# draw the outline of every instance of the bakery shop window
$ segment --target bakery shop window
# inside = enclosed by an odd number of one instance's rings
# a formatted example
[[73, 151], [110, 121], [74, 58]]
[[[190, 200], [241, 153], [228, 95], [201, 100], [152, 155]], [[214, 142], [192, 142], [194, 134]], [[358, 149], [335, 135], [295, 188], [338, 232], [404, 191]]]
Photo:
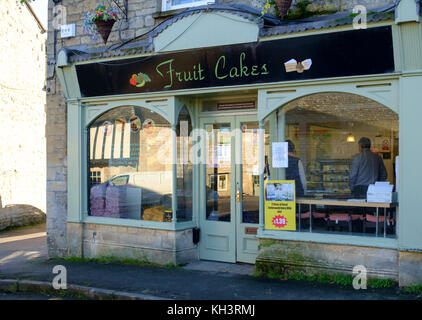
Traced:
[[[398, 169], [399, 127], [397, 113], [387, 107], [365, 97], [346, 93], [319, 93], [297, 99], [281, 107], [267, 118], [267, 122], [270, 126], [270, 141], [266, 141], [267, 171], [271, 179], [294, 180], [296, 191], [296, 230], [301, 232], [344, 233], [369, 236], [373, 235], [389, 237], [396, 237], [398, 179], [396, 173]], [[272, 149], [270, 142], [285, 142], [284, 147], [288, 156], [287, 167], [272, 167]]]
[[122, 106], [106, 112], [93, 121], [88, 129], [88, 146], [89, 188], [89, 214], [92, 216], [168, 222], [172, 220], [172, 199], [173, 173], [171, 161], [172, 128], [169, 122], [157, 113], [142, 107], [134, 106]]

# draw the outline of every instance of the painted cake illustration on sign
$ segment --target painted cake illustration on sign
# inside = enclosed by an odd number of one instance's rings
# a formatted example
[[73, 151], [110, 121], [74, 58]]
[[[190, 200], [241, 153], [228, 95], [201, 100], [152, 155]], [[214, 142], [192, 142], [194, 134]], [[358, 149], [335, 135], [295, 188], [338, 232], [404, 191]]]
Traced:
[[287, 72], [292, 72], [297, 71], [298, 73], [302, 73], [305, 71], [310, 69], [312, 64], [312, 60], [311, 59], [307, 59], [301, 62], [297, 62], [297, 60], [293, 59], [292, 59], [284, 63], [286, 71]]
[[143, 87], [144, 86], [146, 82], [151, 82], [151, 80], [149, 76], [146, 74], [141, 72], [137, 74], [133, 74], [129, 82], [133, 86], [139, 87]]

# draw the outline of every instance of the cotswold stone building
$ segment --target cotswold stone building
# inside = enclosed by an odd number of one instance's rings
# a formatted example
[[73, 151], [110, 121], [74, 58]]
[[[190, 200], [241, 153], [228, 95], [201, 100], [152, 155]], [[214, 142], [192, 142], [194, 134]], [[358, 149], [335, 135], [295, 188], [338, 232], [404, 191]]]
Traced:
[[[418, 138], [422, 77], [422, 35], [420, 1], [314, 1], [305, 8], [296, 2], [285, 20], [280, 20], [274, 7], [263, 16], [264, 2], [139, 1], [120, 1], [120, 21], [115, 24], [106, 44], [83, 34], [83, 13], [95, 7], [95, 1], [62, 1], [68, 24], [76, 24], [76, 37], [64, 38], [53, 27], [53, 13], [58, 10], [51, 1], [47, 57], [47, 113], [52, 122], [47, 124], [48, 161], [47, 222], [49, 256], [117, 257], [180, 264], [200, 259], [254, 264], [261, 272], [351, 273], [355, 265], [364, 265], [370, 277], [392, 279], [405, 286], [422, 282], [422, 238], [419, 231], [422, 219], [418, 212], [420, 179]], [[358, 142], [364, 136], [372, 142], [364, 152], [369, 156], [375, 153], [383, 173], [359, 173]], [[365, 5], [366, 15], [352, 14], [356, 4]]]
[[[0, 11], [2, 12], [0, 40], [0, 113], [2, 120], [0, 127], [0, 134], [1, 140], [0, 149], [0, 218], [5, 224], [0, 223], [1, 226], [7, 226], [10, 215], [25, 210], [32, 211], [31, 206], [41, 211], [46, 212], [46, 146], [45, 129], [46, 117], [45, 110], [46, 106], [45, 85], [46, 61], [46, 31], [29, 5], [21, 5], [12, 0], [6, 0], [0, 2]], [[8, 206], [10, 209], [1, 209]]]

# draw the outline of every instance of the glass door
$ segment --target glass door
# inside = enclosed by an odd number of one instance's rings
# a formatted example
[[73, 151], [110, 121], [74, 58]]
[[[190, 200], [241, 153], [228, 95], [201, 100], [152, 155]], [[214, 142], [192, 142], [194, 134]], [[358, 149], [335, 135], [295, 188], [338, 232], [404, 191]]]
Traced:
[[203, 160], [201, 166], [201, 201], [200, 224], [201, 230], [200, 255], [201, 259], [231, 262], [243, 262], [254, 263], [257, 252], [257, 242], [256, 235], [259, 218], [259, 178], [258, 153], [259, 149], [258, 140], [258, 123], [255, 116], [233, 116], [208, 119], [202, 119], [201, 126], [203, 130], [202, 139]]
[[[236, 140], [237, 144], [236, 161], [236, 181], [237, 185], [236, 204], [236, 240], [237, 262], [255, 263], [258, 250], [258, 241], [256, 237], [259, 221], [259, 191], [260, 187], [259, 182], [259, 123], [256, 121], [248, 121], [248, 117], [242, 117], [236, 117], [236, 122], [240, 130], [236, 131], [241, 135]], [[249, 117], [252, 120], [257, 117]]]
[[203, 129], [201, 150], [205, 150], [201, 165], [201, 179], [200, 184], [202, 188], [201, 197], [201, 201], [200, 224], [201, 228], [200, 257], [201, 259], [231, 262], [236, 262], [236, 257], [235, 248], [236, 244], [235, 231], [236, 227], [234, 195], [235, 193], [235, 173], [234, 166], [235, 160], [234, 138], [232, 135], [232, 131], [235, 126], [234, 121], [232, 117], [211, 120], [205, 119], [201, 122], [201, 128]]

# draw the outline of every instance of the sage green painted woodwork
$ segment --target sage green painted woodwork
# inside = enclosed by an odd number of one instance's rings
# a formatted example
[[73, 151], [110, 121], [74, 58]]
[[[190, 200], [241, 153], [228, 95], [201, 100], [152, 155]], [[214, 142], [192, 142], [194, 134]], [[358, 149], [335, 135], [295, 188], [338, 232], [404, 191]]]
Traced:
[[82, 110], [80, 101], [76, 100], [72, 100], [67, 102], [67, 113], [68, 117], [67, 128], [67, 159], [68, 163], [67, 174], [67, 208], [68, 212], [67, 217], [67, 221], [72, 222], [78, 222], [82, 220], [84, 211], [83, 204], [84, 203], [83, 199], [84, 197], [82, 193], [83, 171], [84, 163], [86, 158], [82, 159], [84, 146], [85, 145], [83, 139], [84, 135]]
[[[246, 205], [243, 203], [244, 199], [244, 194], [246, 194], [243, 189], [244, 185], [243, 166], [244, 165], [243, 161], [246, 150], [243, 150], [242, 125], [244, 123], [257, 122], [257, 116], [253, 115], [245, 116], [239, 115], [235, 117], [236, 132], [238, 136], [236, 140], [236, 147], [235, 145], [236, 153], [236, 189], [240, 191], [240, 202], [235, 202], [236, 206], [235, 210], [236, 222], [236, 261], [247, 263], [254, 263], [258, 252], [258, 240], [256, 235], [248, 234], [246, 232], [246, 228], [258, 228], [259, 224], [243, 222], [243, 210]], [[259, 136], [258, 138], [258, 149], [259, 147]], [[260, 190], [263, 189], [260, 184]]]
[[[302, 97], [313, 94], [324, 92], [341, 92], [361, 95], [378, 102], [388, 107], [399, 114], [400, 128], [403, 126], [400, 111], [401, 102], [399, 99], [400, 85], [401, 79], [397, 76], [383, 76], [376, 79], [366, 80], [364, 78], [341, 81], [336, 80], [332, 81], [306, 82], [301, 85], [292, 85], [288, 83], [277, 88], [274, 87], [268, 90], [259, 90], [258, 95], [258, 118], [262, 121], [267, 121], [275, 128], [270, 128], [270, 134], [274, 136], [270, 138], [270, 143], [275, 142], [279, 137], [279, 141], [284, 140], [285, 122], [283, 115], [283, 106], [290, 102]], [[258, 238], [279, 239], [301, 241], [312, 241], [325, 243], [342, 244], [348, 244], [392, 248], [397, 248], [398, 243], [397, 239], [385, 239], [369, 237], [324, 234], [324, 235], [311, 233], [293, 232], [281, 232], [265, 230], [263, 226], [260, 226]], [[284, 175], [284, 170], [276, 170], [277, 174], [270, 177], [273, 179], [283, 179]], [[264, 213], [263, 204], [261, 204], [260, 221], [264, 221]], [[276, 122], [276, 113], [280, 108], [280, 114]], [[399, 189], [403, 184], [403, 179], [401, 179]], [[401, 133], [400, 135], [401, 146], [403, 142]], [[400, 155], [405, 156], [400, 149]], [[399, 210], [403, 212], [402, 205]], [[401, 218], [399, 213], [399, 223]], [[261, 161], [264, 161], [261, 156]]]
[[155, 52], [161, 52], [183, 50], [197, 48], [227, 45], [230, 45], [239, 43], [256, 42], [258, 38], [259, 27], [256, 23], [247, 19], [225, 12], [212, 12], [206, 13], [202, 12], [197, 14], [189, 15], [175, 22], [155, 37], [153, 41]]
[[57, 75], [62, 86], [63, 92], [66, 99], [77, 99], [81, 98], [81, 96], [78, 79], [77, 78], [76, 70], [75, 66], [68, 66], [64, 67], [57, 67], [56, 69]]
[[421, 188], [422, 178], [421, 162], [422, 156], [421, 140], [422, 136], [421, 130], [422, 108], [422, 74], [415, 75], [403, 76], [400, 82], [400, 100], [401, 110], [399, 120], [399, 131], [400, 141], [399, 152], [400, 156], [399, 165], [399, 193], [400, 211], [401, 215], [398, 219], [398, 237], [400, 250], [422, 250], [422, 237], [421, 233], [422, 223], [421, 196], [422, 192]]
[[398, 5], [396, 9], [396, 19], [395, 21], [398, 25], [399, 23], [412, 22], [419, 22], [420, 18], [418, 12], [418, 7], [416, 1], [419, 1], [417, 0], [401, 0]]
[[207, 220], [206, 216], [207, 196], [206, 188], [207, 182], [207, 177], [206, 173], [207, 165], [206, 161], [207, 157], [207, 151], [205, 131], [206, 124], [229, 124], [232, 131], [235, 127], [234, 117], [229, 116], [216, 118], [204, 118], [200, 120], [200, 128], [204, 129], [201, 135], [201, 150], [202, 160], [200, 166], [201, 166], [199, 191], [201, 196], [200, 201], [199, 221], [201, 232], [201, 237], [199, 245], [199, 254], [201, 259], [229, 262], [233, 263], [236, 262], [236, 241], [235, 196], [236, 191], [235, 188], [236, 184], [235, 175], [235, 150], [234, 145], [235, 141], [235, 137], [231, 136], [230, 143], [231, 162], [230, 187], [230, 221], [217, 221]]
[[420, 193], [419, 185], [422, 180], [422, 174], [419, 168], [421, 153], [421, 148], [416, 147], [420, 142], [420, 120], [422, 116], [422, 108], [421, 104], [422, 98], [422, 25], [419, 21], [420, 17], [416, 13], [416, 2], [412, 0], [402, 0], [397, 8], [396, 17], [396, 26], [393, 30], [395, 52], [397, 50], [402, 73], [399, 82], [399, 135], [400, 139], [399, 152], [400, 157], [399, 166], [399, 201], [400, 205], [397, 226], [398, 233], [397, 237], [399, 250], [422, 251], [422, 238], [419, 233], [422, 225], [422, 216], [420, 212]]
[[[200, 180], [200, 201], [199, 220], [201, 231], [201, 239], [199, 253], [201, 259], [231, 262], [239, 262], [254, 263], [258, 250], [258, 241], [255, 235], [250, 235], [246, 234], [245, 228], [250, 227], [254, 227], [258, 228], [259, 224], [245, 223], [242, 220], [243, 215], [242, 178], [242, 161], [243, 157], [242, 142], [240, 134], [242, 123], [257, 121], [256, 115], [242, 115], [240, 111], [238, 116], [204, 117], [200, 120], [200, 128], [205, 128], [206, 124], [226, 123], [230, 125], [232, 131], [231, 140], [231, 181], [230, 186], [231, 190], [230, 195], [230, 222], [224, 221], [211, 221], [206, 219], [206, 166], [205, 162], [201, 165]], [[239, 189], [239, 203], [236, 199], [236, 193]], [[204, 142], [200, 149], [206, 150]], [[203, 136], [201, 141], [205, 142], [205, 137]]]
[[401, 71], [422, 71], [422, 39], [421, 24], [413, 22], [411, 23], [405, 23], [401, 24], [397, 27], [398, 31], [398, 35], [397, 44], [396, 48], [400, 51], [402, 65]]
[[[162, 222], [130, 220], [123, 219], [94, 217], [88, 217], [88, 213], [87, 166], [87, 144], [88, 128], [91, 122], [104, 113], [119, 106], [130, 105], [144, 107], [156, 112], [162, 116], [172, 124], [174, 130], [178, 120], [178, 115], [182, 107], [186, 105], [188, 110], [192, 110], [192, 102], [183, 100], [177, 101], [175, 97], [168, 97], [159, 99], [138, 99], [115, 101], [107, 101], [95, 103], [81, 103], [80, 100], [68, 100], [67, 104], [68, 114], [68, 191], [67, 195], [68, 203], [68, 213], [67, 218], [69, 222], [90, 222], [104, 224], [145, 227], [154, 229], [177, 230], [191, 228], [195, 226], [194, 222], [185, 222], [178, 224], [174, 221], [170, 223]], [[172, 150], [172, 158], [176, 156], [177, 143], [173, 143]], [[173, 202], [173, 210], [177, 206], [177, 202]]]
[[[265, 133], [264, 131], [265, 125], [263, 120], [260, 120], [259, 123], [259, 154], [260, 154], [259, 158], [260, 186], [264, 186], [264, 178], [265, 156]], [[261, 187], [260, 190], [259, 209], [259, 227], [258, 234], [260, 234], [264, 229], [265, 222], [264, 219], [264, 207], [265, 209], [264, 202], [264, 188]], [[259, 110], [259, 106], [258, 104], [258, 108]]]
[[258, 97], [258, 116], [259, 120], [265, 119], [273, 112], [289, 102], [308, 95], [325, 92], [339, 92], [360, 95], [373, 100], [388, 107], [397, 113], [399, 109], [399, 76], [388, 76], [384, 75], [376, 77], [372, 80], [364, 77], [350, 78], [343, 81], [338, 79], [303, 82], [299, 84], [289, 82], [267, 90], [259, 90]]

